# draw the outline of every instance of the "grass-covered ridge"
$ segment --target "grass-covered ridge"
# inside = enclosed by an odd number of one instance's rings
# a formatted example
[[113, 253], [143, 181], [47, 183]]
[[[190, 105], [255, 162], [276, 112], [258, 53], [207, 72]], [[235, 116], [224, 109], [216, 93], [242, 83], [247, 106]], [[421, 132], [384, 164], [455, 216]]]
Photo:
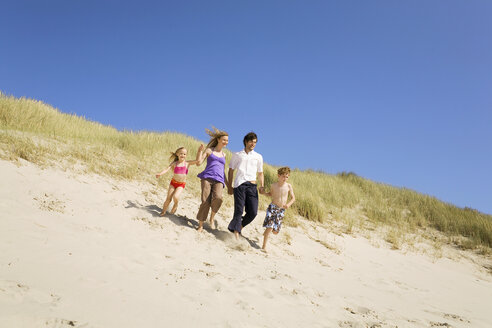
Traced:
[[[39, 101], [9, 96], [0, 93], [0, 157], [7, 160], [16, 161], [21, 158], [39, 165], [59, 165], [65, 168], [77, 167], [87, 171], [123, 179], [138, 179], [157, 184], [154, 175], [168, 164], [168, 154], [180, 146], [188, 148], [189, 158], [193, 158], [201, 141], [182, 134], [167, 132], [163, 133], [122, 131], [73, 115], [63, 113]], [[290, 181], [294, 186], [297, 200], [292, 210], [310, 220], [322, 223], [329, 219], [341, 221], [349, 227], [353, 225], [360, 227], [379, 225], [391, 227], [393, 237], [395, 229], [401, 232], [415, 232], [430, 228], [443, 232], [450, 240], [466, 248], [484, 247], [492, 249], [492, 216], [467, 208], [463, 209], [405, 188], [398, 188], [368, 180], [351, 173], [332, 175], [319, 172], [293, 170]], [[198, 194], [199, 181], [193, 177], [203, 168], [192, 166], [188, 180], [189, 190]], [[276, 168], [267, 164], [265, 168], [266, 187], [276, 179]], [[169, 183], [167, 176], [158, 183], [164, 187]], [[263, 207], [267, 200], [262, 198]]]

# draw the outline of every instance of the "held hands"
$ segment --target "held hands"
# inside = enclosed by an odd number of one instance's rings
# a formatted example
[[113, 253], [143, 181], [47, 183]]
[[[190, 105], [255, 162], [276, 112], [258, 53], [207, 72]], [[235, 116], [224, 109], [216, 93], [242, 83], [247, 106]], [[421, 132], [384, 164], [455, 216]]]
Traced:
[[201, 143], [197, 151], [195, 162], [195, 163], [198, 167], [202, 162], [204, 160], [203, 153], [204, 145], [202, 144]]

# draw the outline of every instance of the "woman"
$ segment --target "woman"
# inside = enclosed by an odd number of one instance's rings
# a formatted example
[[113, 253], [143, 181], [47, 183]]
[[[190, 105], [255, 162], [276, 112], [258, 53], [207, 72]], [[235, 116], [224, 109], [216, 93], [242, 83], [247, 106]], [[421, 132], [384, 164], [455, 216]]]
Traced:
[[228, 143], [228, 136], [227, 132], [219, 130], [213, 127], [213, 131], [206, 129], [207, 134], [211, 137], [204, 153], [199, 154], [197, 166], [207, 159], [206, 169], [197, 175], [201, 180], [201, 204], [198, 211], [197, 216], [199, 223], [198, 232], [203, 231], [203, 222], [207, 220], [208, 213], [211, 207], [210, 226], [214, 229], [214, 216], [218, 211], [222, 203], [223, 188], [227, 185], [227, 180], [225, 172], [225, 154], [222, 150]]

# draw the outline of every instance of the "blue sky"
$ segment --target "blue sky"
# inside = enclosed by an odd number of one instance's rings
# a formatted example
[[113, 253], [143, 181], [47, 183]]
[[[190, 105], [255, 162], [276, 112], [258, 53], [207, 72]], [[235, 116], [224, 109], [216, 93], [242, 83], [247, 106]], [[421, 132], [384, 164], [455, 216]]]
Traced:
[[492, 18], [492, 2], [487, 0], [357, 1], [308, 1], [270, 0], [232, 1], [40, 1], [3, 0], [0, 13], [0, 90], [9, 95], [41, 100], [65, 112], [72, 113], [121, 129], [181, 132], [206, 141], [204, 129], [213, 125], [229, 132], [231, 151], [241, 150], [243, 135], [252, 130], [260, 136], [257, 148], [267, 163], [296, 168], [322, 170], [331, 174], [348, 170], [375, 181], [408, 188], [433, 196], [461, 207], [468, 206], [492, 215]]

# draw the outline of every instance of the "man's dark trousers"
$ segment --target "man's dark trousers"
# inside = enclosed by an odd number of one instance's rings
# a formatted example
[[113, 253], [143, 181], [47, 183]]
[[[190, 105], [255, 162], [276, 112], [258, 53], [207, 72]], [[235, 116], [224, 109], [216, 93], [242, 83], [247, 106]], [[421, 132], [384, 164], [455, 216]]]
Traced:
[[[233, 218], [228, 227], [229, 231], [233, 232], [236, 231], [241, 233], [242, 228], [252, 222], [255, 218], [257, 214], [258, 206], [258, 194], [257, 185], [250, 182], [245, 182], [234, 189], [234, 213]], [[243, 212], [245, 209], [245, 214], [243, 217]]]

